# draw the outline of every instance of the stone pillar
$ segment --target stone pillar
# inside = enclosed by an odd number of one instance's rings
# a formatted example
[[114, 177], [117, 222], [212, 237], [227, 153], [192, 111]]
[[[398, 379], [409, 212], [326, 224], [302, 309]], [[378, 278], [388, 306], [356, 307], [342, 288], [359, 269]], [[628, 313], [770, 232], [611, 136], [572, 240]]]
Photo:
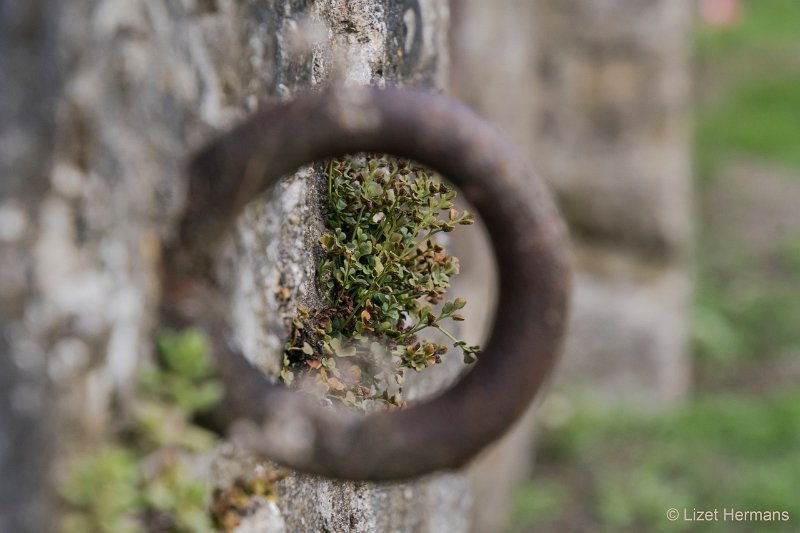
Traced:
[[[452, 66], [448, 91], [478, 111], [502, 129], [518, 149], [528, 151], [534, 142], [530, 125], [534, 110], [534, 102], [529, 96], [533, 90], [533, 74], [530, 68], [532, 52], [530, 31], [533, 4], [527, 0], [505, 0], [497, 2], [488, 2], [481, 0], [452, 0], [450, 42]], [[472, 532], [501, 531], [507, 519], [516, 486], [529, 475], [534, 435], [534, 406], [502, 440], [490, 447], [470, 470], [475, 487]], [[489, 255], [489, 249], [476, 245], [469, 247], [464, 261], [471, 264], [479, 257]]]
[[[184, 164], [195, 150], [266, 103], [337, 77], [349, 84], [409, 83], [442, 88], [448, 71], [446, 3], [430, 0], [243, 0], [77, 0], [68, 4], [50, 0], [19, 2], [0, 1], [0, 170], [0, 243], [2, 247], [0, 355], [0, 531], [49, 531], [48, 474], [52, 469], [43, 443], [55, 443], [60, 458], [98, 443], [109, 429], [112, 399], [127, 397], [139, 361], [150, 356], [158, 297], [159, 242], [170, 233], [185, 192]], [[269, 357], [283, 342], [282, 318], [300, 302], [314, 302], [313, 257], [307, 253], [322, 209], [313, 166], [290, 177], [245, 214], [222, 271], [228, 272], [241, 341], [254, 361], [269, 369]], [[458, 471], [401, 484], [340, 483], [294, 474], [277, 485], [278, 498], [243, 523], [240, 531], [467, 531], [471, 498], [467, 474]], [[219, 452], [214, 471], [219, 480], [249, 466], [249, 458], [227, 444]], [[452, 378], [457, 367], [432, 380], [439, 387]], [[290, 289], [289, 302], [275, 300], [278, 287]]]
[[[688, 327], [691, 287], [687, 258], [691, 229], [691, 187], [689, 134], [689, 34], [692, 4], [687, 0], [649, 0], [645, 2], [562, 0], [498, 0], [451, 0], [451, 82], [448, 90], [497, 124], [521, 150], [526, 150], [537, 169], [552, 185], [571, 228], [577, 266], [571, 324], [561, 365], [557, 368], [553, 399], [567, 398], [585, 405], [611, 405], [632, 408], [658, 408], [682, 399], [689, 383]], [[476, 493], [476, 531], [497, 530], [505, 516], [504, 509], [515, 481], [525, 478], [533, 444], [533, 409], [513, 433], [486, 455], [483, 464], [474, 470], [475, 477], [503, 479]], [[564, 401], [556, 401], [541, 416], [554, 420], [563, 415]]]
[[691, 230], [691, 204], [689, 62], [691, 1], [650, 0], [646, 2], [559, 0], [530, 2], [506, 0], [489, 5], [477, 0], [453, 2], [453, 92], [499, 124], [518, 145], [528, 150], [536, 167], [552, 185], [571, 227], [577, 265], [571, 325], [563, 360], [557, 373], [558, 389], [569, 390], [572, 399], [635, 408], [664, 406], [684, 397], [689, 381], [688, 338], [691, 286], [687, 259]]
[[554, 186], [572, 229], [578, 266], [571, 330], [564, 355], [560, 385], [590, 404], [604, 403], [633, 409], [663, 407], [684, 398], [689, 382], [688, 330], [691, 305], [691, 283], [687, 257], [691, 233], [690, 102], [690, 33], [693, 4], [687, 0], [653, 0], [633, 4], [617, 0], [590, 2], [559, 0], [551, 2], [536, 2], [532, 18], [535, 88], [531, 95], [536, 107], [531, 125], [535, 139], [531, 149], [540, 169]]

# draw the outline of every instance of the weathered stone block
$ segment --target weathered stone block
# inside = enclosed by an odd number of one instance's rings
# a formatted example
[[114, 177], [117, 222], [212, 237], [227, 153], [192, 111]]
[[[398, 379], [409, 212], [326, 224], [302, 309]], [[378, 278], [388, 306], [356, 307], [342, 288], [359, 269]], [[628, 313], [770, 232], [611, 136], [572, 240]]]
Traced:
[[691, 235], [691, 179], [689, 137], [690, 98], [689, 31], [691, 24], [691, 3], [687, 1], [650, 1], [633, 4], [611, 0], [597, 2], [561, 0], [535, 3], [533, 14], [533, 67], [537, 76], [531, 97], [537, 106], [531, 122], [536, 142], [531, 145], [541, 172], [555, 187], [573, 230], [590, 238], [603, 238], [662, 253], [684, 250]]
[[575, 281], [570, 326], [562, 361], [557, 373], [555, 388], [569, 392], [569, 396], [588, 406], [621, 406], [634, 410], [658, 409], [679, 402], [687, 395], [690, 381], [690, 364], [688, 347], [692, 281], [688, 269], [684, 266], [641, 260], [622, 251], [595, 247], [581, 249], [577, 252], [579, 268]]

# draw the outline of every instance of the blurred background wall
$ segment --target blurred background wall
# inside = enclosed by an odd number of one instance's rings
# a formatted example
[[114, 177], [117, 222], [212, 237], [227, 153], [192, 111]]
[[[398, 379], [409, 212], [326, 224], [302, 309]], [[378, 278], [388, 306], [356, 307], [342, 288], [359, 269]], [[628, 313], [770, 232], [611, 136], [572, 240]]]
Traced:
[[768, 523], [708, 523], [703, 531], [795, 531], [800, 512], [795, 495], [800, 466], [800, 409], [798, 383], [800, 344], [800, 221], [797, 217], [800, 137], [799, 3], [789, 0], [598, 1], [474, 2], [453, 2], [453, 92], [498, 122], [519, 146], [525, 146], [543, 176], [552, 183], [571, 226], [578, 269], [571, 332], [553, 388], [533, 416], [536, 438], [530, 445], [533, 470], [511, 500], [511, 531], [696, 531], [697, 524], [667, 519], [668, 509], [726, 509], [787, 512], [790, 520]]
[[530, 157], [541, 174], [551, 183], [570, 224], [578, 267], [571, 330], [559, 374], [559, 388], [570, 389], [573, 399], [649, 408], [667, 405], [683, 398], [689, 382], [688, 315], [691, 297], [688, 255], [692, 233], [691, 215], [689, 39], [692, 18], [691, 1], [648, 1], [633, 6], [616, 1], [584, 2], [566, 0], [527, 2], [509, 0], [492, 4], [476, 1], [456, 2], [454, 14], [452, 91], [497, 122]]
[[[604, 404], [637, 409], [660, 409], [684, 399], [689, 385], [688, 321], [691, 302], [690, 264], [691, 214], [689, 54], [691, 2], [669, 0], [632, 4], [622, 1], [585, 2], [566, 0], [533, 2], [514, 0], [491, 2], [469, 0], [452, 2], [451, 56], [452, 68], [450, 91], [498, 124], [529, 157], [544, 178], [551, 183], [570, 225], [577, 267], [570, 330], [555, 384], [546, 401], [544, 416], [557, 416], [577, 402], [585, 405]], [[495, 516], [476, 517], [477, 530], [487, 530], [504, 520], [512, 494], [501, 489], [477, 496], [494, 502]], [[492, 462], [492, 473], [503, 472], [520, 482], [527, 473], [525, 454], [511, 452], [509, 447]], [[504, 446], [531, 449], [535, 414], [533, 409]]]

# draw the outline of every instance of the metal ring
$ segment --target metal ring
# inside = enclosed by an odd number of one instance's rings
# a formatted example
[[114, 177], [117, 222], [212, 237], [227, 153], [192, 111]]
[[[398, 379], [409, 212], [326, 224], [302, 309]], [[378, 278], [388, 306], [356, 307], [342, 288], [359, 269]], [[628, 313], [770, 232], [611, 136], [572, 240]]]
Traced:
[[[167, 317], [204, 328], [212, 339], [218, 371], [228, 390], [214, 417], [215, 425], [228, 430], [238, 420], [250, 421], [251, 432], [258, 424], [258, 449], [271, 459], [301, 471], [352, 480], [394, 480], [461, 466], [487, 445], [502, 435], [525, 410], [554, 365], [564, 333], [570, 276], [565, 227], [543, 183], [494, 128], [461, 105], [445, 97], [405, 88], [331, 88], [321, 92], [307, 93], [264, 110], [202, 151], [191, 164], [189, 196], [176, 240], [165, 249], [162, 305]], [[246, 203], [277, 182], [280, 177], [310, 162], [355, 152], [379, 152], [412, 159], [439, 172], [456, 185], [481, 216], [489, 232], [499, 271], [499, 307], [490, 339], [473, 369], [449, 390], [430, 401], [411, 405], [406, 409], [363, 416], [322, 407], [319, 403], [271, 382], [245, 359], [233, 343], [212, 268], [223, 238]]]

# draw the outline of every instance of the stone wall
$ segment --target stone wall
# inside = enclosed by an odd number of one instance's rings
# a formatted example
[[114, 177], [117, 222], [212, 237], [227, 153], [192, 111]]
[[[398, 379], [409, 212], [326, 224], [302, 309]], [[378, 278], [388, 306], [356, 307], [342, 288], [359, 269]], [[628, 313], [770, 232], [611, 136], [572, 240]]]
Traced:
[[566, 345], [561, 384], [587, 403], [606, 403], [636, 409], [659, 408], [683, 399], [689, 385], [688, 327], [691, 305], [691, 276], [688, 259], [692, 227], [690, 147], [690, 35], [693, 4], [687, 0], [650, 0], [633, 4], [617, 0], [590, 2], [560, 0], [535, 3], [533, 22], [535, 89], [532, 95], [536, 108], [531, 125], [535, 139], [532, 150], [541, 170], [554, 186], [574, 234], [578, 267], [571, 334]]
[[[527, 0], [505, 0], [497, 2], [487, 2], [480, 0], [452, 0], [450, 45], [452, 66], [449, 91], [501, 128], [518, 149], [528, 153], [533, 141], [530, 125], [534, 110], [534, 102], [530, 95], [533, 91], [534, 77], [530, 68], [532, 52], [530, 29], [533, 22], [533, 3]], [[514, 488], [530, 474], [534, 436], [535, 404], [505, 438], [491, 447], [470, 472], [474, 480], [483, 480], [475, 485], [475, 498], [482, 503], [473, 510], [473, 532], [499, 531], [506, 522], [513, 502]], [[479, 254], [487, 251], [475, 249]], [[535, 161], [529, 153], [528, 158]]]
[[0, 531], [44, 531], [46, 513], [48, 462], [53, 435], [51, 414], [48, 408], [51, 398], [46, 369], [47, 330], [41, 329], [31, 302], [40, 299], [40, 291], [33, 279], [33, 270], [37, 262], [32, 252], [40, 232], [36, 214], [43, 204], [47, 189], [52, 150], [55, 103], [59, 85], [58, 69], [40, 67], [57, 63], [57, 41], [52, 37], [58, 16], [52, 2], [33, 0], [14, 4], [0, 1], [0, 99]]
[[544, 178], [551, 183], [571, 228], [577, 266], [570, 327], [562, 363], [557, 371], [556, 390], [585, 405], [610, 405], [649, 409], [672, 404], [685, 396], [689, 383], [688, 324], [691, 296], [690, 268], [691, 208], [689, 53], [692, 3], [687, 0], [648, 0], [643, 2], [562, 0], [540, 1], [505, 0], [493, 3], [470, 0], [453, 3], [453, 92], [500, 125], [530, 157]]
[[[447, 78], [447, 4], [433, 0], [244, 0], [78, 0], [67, 3], [39, 0], [23, 2], [0, 1], [0, 151], [0, 188], [2, 324], [0, 330], [0, 531], [38, 531], [51, 529], [47, 481], [52, 471], [50, 448], [61, 458], [97, 445], [109, 426], [111, 401], [127, 396], [138, 362], [150, 356], [156, 313], [160, 243], [173, 229], [172, 222], [185, 194], [184, 164], [195, 150], [266, 103], [335, 78], [350, 84], [405, 82], [441, 88]], [[286, 330], [282, 320], [298, 302], [312, 303], [318, 297], [313, 282], [315, 227], [319, 227], [321, 205], [313, 166], [288, 179], [245, 214], [221, 270], [227, 273], [241, 339], [250, 356], [267, 370]], [[464, 472], [443, 474], [404, 484], [380, 485], [332, 482], [294, 474], [278, 484], [278, 504], [268, 503], [240, 527], [240, 531], [467, 531], [472, 500], [468, 476]], [[252, 466], [252, 459], [226, 444], [217, 454], [213, 471], [219, 481]], [[460, 370], [446, 367], [418, 386], [420, 393], [441, 387]], [[290, 289], [289, 302], [276, 300], [278, 287]]]

